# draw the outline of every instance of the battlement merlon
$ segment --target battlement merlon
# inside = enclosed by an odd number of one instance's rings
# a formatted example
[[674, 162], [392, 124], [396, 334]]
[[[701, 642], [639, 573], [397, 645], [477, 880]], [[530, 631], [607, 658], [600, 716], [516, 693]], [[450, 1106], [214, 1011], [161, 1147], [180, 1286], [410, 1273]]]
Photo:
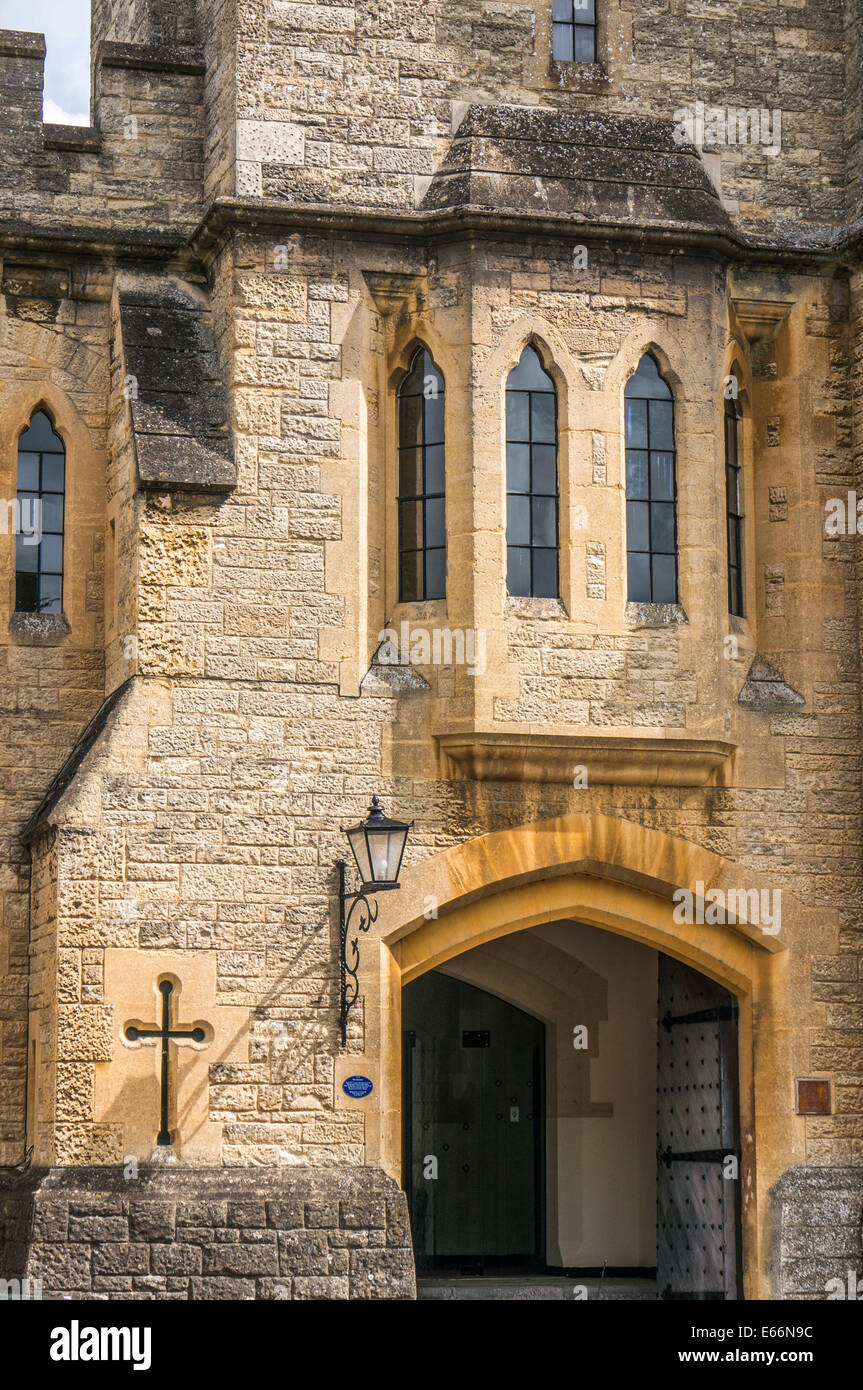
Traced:
[[203, 106], [204, 58], [196, 48], [98, 41], [94, 55], [92, 126], [80, 127], [45, 124], [42, 119], [45, 42], [42, 34], [0, 31], [0, 234], [13, 237], [44, 235], [55, 243], [58, 238], [107, 241], [116, 244], [145, 242], [155, 254], [183, 245], [200, 218], [203, 193], [204, 110]]
[[25, 144], [34, 143], [35, 127], [41, 125], [46, 47], [44, 34], [36, 33], [0, 30], [0, 142], [8, 149], [12, 140], [17, 143], [11, 148], [24, 152]]
[[100, 41], [105, 40], [124, 43], [176, 47], [193, 47], [200, 42], [198, 0], [91, 0], [91, 51], [95, 52]]

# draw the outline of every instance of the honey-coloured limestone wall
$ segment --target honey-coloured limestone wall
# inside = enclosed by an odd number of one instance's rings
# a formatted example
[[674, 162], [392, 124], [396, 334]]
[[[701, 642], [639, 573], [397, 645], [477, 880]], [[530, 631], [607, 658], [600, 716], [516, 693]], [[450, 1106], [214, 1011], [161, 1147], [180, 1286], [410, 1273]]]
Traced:
[[[32, 1145], [32, 1177], [2, 1180], [17, 1223], [42, 1202], [53, 1234], [26, 1258], [58, 1262], [53, 1289], [133, 1297], [199, 1295], [278, 1297], [273, 1280], [292, 1279], [292, 1297], [386, 1286], [386, 1225], [363, 1219], [362, 1260], [304, 1218], [284, 1223], [300, 1255], [263, 1208], [267, 1268], [204, 1269], [219, 1229], [249, 1258], [242, 1225], [225, 1207], [182, 1269], [167, 1270], [164, 1239], [133, 1236], [124, 1169], [148, 1172], [159, 1122], [155, 1070], [125, 1028], [154, 1018], [159, 980], [172, 979], [180, 1019], [204, 1030], [204, 1041], [176, 1049], [171, 1121], [176, 1161], [151, 1179], [170, 1206], [173, 1185], [305, 1184], [310, 1206], [331, 1180], [385, 1187], [400, 1178], [399, 993], [403, 980], [520, 926], [574, 919], [633, 936], [708, 971], [742, 1000], [746, 1296], [813, 1297], [854, 1258], [854, 1188], [863, 1164], [859, 537], [824, 533], [825, 503], [861, 485], [861, 302], [855, 5], [811, 2], [786, 9], [603, 6], [596, 71], [556, 72], [549, 61], [549, 4], [213, 3], [94, 6], [94, 128], [71, 134], [42, 126], [39, 36], [1, 35], [0, 493], [13, 491], [18, 433], [41, 402], [66, 443], [69, 475], [66, 626], [14, 615], [14, 539], [0, 535], [0, 739], [4, 768], [0, 844], [0, 1162], [18, 1165]], [[515, 601], [506, 594], [504, 383], [527, 343], [534, 344], [557, 388], [561, 498], [560, 599]], [[681, 602], [666, 609], [627, 603], [623, 391], [643, 352], [652, 351], [675, 397]], [[448, 576], [446, 600], [402, 605], [398, 593], [396, 388], [418, 342], [427, 344], [446, 382]], [[346, 852], [340, 827], [364, 815], [372, 794], [413, 823], [400, 894], [388, 894], [361, 954], [360, 1000], [339, 1047], [335, 862]], [[669, 129], [682, 103], [782, 107], [783, 148], [675, 154]], [[783, 927], [774, 941], [756, 925], [690, 933], [670, 920], [672, 891], [702, 881], [783, 893]], [[727, 381], [737, 382], [743, 416], [745, 618], [727, 614], [723, 410]], [[485, 669], [412, 657], [396, 669], [380, 662], [382, 632], [481, 632]], [[159, 373], [136, 386], [129, 303], [145, 342], [159, 338], [172, 294], [202, 333], [169, 333]], [[813, 1073], [831, 1080], [831, 1114], [797, 1116], [793, 1081]], [[231, 447], [217, 486], [177, 463], [226, 433]], [[619, 194], [584, 217], [579, 200], [595, 162], [620, 172]], [[178, 405], [193, 355], [209, 388], [196, 416]], [[375, 1082], [369, 1103], [346, 1097], [341, 1083], [362, 1068]], [[396, 1288], [411, 1294], [404, 1234], [394, 1235]], [[842, 1209], [842, 1241], [821, 1251], [816, 1230]], [[446, 201], [491, 186], [501, 188], [501, 207]], [[582, 174], [561, 190], [553, 172], [563, 158]], [[142, 467], [154, 438], [173, 467]], [[590, 120], [603, 154], [573, 137]], [[673, 217], [674, 169], [690, 180]]]

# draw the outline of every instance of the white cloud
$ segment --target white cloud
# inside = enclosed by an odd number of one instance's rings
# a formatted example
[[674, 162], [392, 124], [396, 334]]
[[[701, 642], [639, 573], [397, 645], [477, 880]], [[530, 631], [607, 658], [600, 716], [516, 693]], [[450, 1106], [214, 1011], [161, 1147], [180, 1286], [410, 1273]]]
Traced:
[[65, 111], [53, 100], [46, 95], [43, 106], [43, 122], [50, 123], [83, 126], [89, 126], [90, 122], [89, 113], [70, 113]]
[[[90, 98], [89, 45], [90, 0], [0, 0], [0, 28], [44, 33], [46, 41], [45, 86], [45, 119], [60, 123], [89, 125], [89, 115], [79, 114], [88, 111]], [[62, 114], [48, 115], [49, 109]]]

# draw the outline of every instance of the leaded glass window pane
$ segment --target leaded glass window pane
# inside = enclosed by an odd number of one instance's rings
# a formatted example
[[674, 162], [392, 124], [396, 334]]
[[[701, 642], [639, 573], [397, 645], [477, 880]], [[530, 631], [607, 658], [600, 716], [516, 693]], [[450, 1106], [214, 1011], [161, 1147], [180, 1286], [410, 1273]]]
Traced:
[[65, 509], [65, 448], [46, 411], [37, 410], [19, 440], [16, 527], [16, 612], [62, 613]]
[[595, 0], [553, 0], [553, 61], [558, 62], [574, 62], [591, 64], [597, 62], [597, 25]]
[[628, 597], [631, 602], [677, 602], [677, 564], [676, 479], [674, 436], [674, 405], [670, 389], [661, 376], [656, 360], [648, 353], [644, 355], [626, 386], [624, 403], [626, 458]]
[[506, 391], [507, 446], [507, 582], [510, 595], [558, 597], [559, 541], [559, 509], [556, 393], [553, 381], [546, 371], [536, 349], [527, 345], [518, 364], [509, 374]]
[[399, 512], [399, 599], [406, 602], [445, 597], [446, 567], [445, 469], [445, 383], [428, 350], [420, 346], [398, 391]]
[[736, 616], [744, 616], [743, 584], [743, 518], [741, 502], [740, 417], [739, 403], [731, 399], [725, 399], [725, 454], [729, 613]]

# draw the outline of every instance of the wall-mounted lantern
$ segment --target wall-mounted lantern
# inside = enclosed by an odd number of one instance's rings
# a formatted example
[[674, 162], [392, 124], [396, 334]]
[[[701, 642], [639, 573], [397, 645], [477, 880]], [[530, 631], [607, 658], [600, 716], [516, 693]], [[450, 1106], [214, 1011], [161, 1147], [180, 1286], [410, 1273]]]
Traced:
[[356, 931], [366, 933], [378, 916], [378, 904], [371, 896], [379, 892], [400, 888], [399, 877], [409, 830], [413, 824], [386, 818], [376, 794], [372, 799], [367, 819], [355, 826], [341, 829], [347, 836], [360, 880], [360, 889], [355, 893], [349, 893], [347, 886], [348, 865], [346, 860], [339, 860], [340, 932], [340, 1027], [342, 1048], [346, 1046], [348, 1018], [358, 996], [357, 974], [359, 966], [358, 934], [349, 939], [349, 929], [354, 912], [358, 910]]

